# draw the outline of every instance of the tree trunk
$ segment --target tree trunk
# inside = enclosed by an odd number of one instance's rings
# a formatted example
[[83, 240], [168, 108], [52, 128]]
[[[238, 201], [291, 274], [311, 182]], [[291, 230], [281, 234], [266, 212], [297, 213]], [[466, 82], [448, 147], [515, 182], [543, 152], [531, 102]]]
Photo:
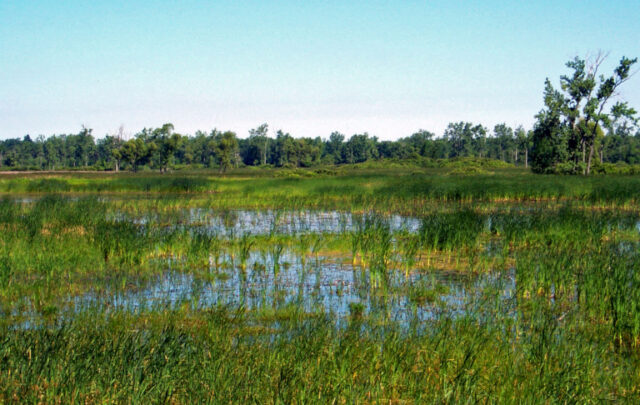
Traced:
[[595, 145], [591, 144], [586, 168], [586, 173], [584, 173], [588, 176], [590, 173], [592, 159], [594, 151], [594, 146]]
[[525, 148], [525, 168], [528, 168], [528, 150], [529, 149]]
[[603, 164], [604, 150], [604, 146], [601, 146], [599, 155], [600, 163], [601, 164]]
[[266, 165], [266, 159], [268, 144], [268, 139], [269, 138], [265, 139], [265, 143], [262, 155], [262, 165]]
[[117, 158], [115, 161], [115, 171], [116, 173], [119, 172], [120, 167], [119, 166], [119, 161]]

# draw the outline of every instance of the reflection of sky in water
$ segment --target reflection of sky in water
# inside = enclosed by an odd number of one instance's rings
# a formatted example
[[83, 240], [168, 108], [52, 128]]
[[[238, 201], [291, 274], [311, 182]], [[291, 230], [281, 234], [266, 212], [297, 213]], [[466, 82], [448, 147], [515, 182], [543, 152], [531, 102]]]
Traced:
[[[238, 269], [219, 270], [229, 278], [211, 278], [215, 281], [206, 282], [195, 278], [191, 275], [171, 272], [140, 289], [113, 295], [108, 294], [100, 296], [90, 294], [72, 299], [73, 310], [79, 310], [92, 307], [99, 310], [110, 308], [137, 311], [148, 309], [174, 308], [187, 303], [197, 308], [204, 308], [216, 305], [242, 306], [247, 309], [271, 308], [289, 304], [296, 304], [306, 311], [321, 311], [343, 317], [349, 315], [349, 303], [362, 303], [367, 314], [383, 316], [388, 319], [403, 321], [432, 319], [443, 313], [458, 315], [477, 310], [477, 304], [481, 304], [481, 293], [491, 287], [498, 289], [499, 299], [507, 299], [513, 295], [515, 282], [512, 271], [499, 275], [472, 277], [445, 273], [411, 274], [408, 280], [401, 271], [390, 271], [388, 289], [370, 289], [369, 271], [363, 272], [358, 268], [354, 269], [350, 264], [321, 260], [317, 267], [311, 259], [303, 272], [300, 262], [293, 256], [289, 254], [283, 256], [281, 263], [289, 262], [288, 266], [282, 265], [276, 278], [273, 272], [273, 261], [253, 254], [245, 273]], [[416, 304], [407, 298], [407, 286], [415, 286], [423, 284], [428, 289], [440, 284], [447, 285], [447, 291], [432, 303]], [[266, 265], [264, 269], [256, 270], [253, 265], [256, 261]]]
[[[272, 233], [286, 234], [305, 233], [337, 233], [353, 231], [363, 224], [367, 218], [371, 218], [371, 214], [355, 214], [338, 211], [291, 211], [265, 210], [261, 211], [247, 210], [232, 210], [224, 211], [196, 208], [174, 211], [169, 214], [152, 213], [142, 216], [130, 216], [122, 213], [114, 215], [117, 220], [128, 220], [140, 225], [157, 225], [168, 226], [172, 229], [187, 228], [200, 231], [205, 231], [210, 234], [241, 236], [248, 233], [256, 235], [262, 235]], [[392, 232], [403, 231], [414, 233], [419, 231], [422, 223], [420, 218], [395, 215], [379, 216]], [[609, 222], [609, 231], [616, 229], [633, 229], [634, 225], [626, 219]], [[489, 214], [484, 223], [485, 230], [491, 229], [492, 218]], [[635, 228], [640, 233], [640, 221], [636, 221]]]
[[[510, 312], [514, 306], [515, 277], [513, 271], [478, 276], [458, 275], [440, 272], [425, 274], [413, 273], [407, 281], [402, 271], [389, 271], [389, 289], [370, 289], [370, 273], [332, 259], [323, 258], [316, 268], [314, 258], [309, 258], [306, 269], [302, 270], [299, 257], [290, 252], [284, 254], [280, 263], [288, 262], [290, 266], [281, 266], [278, 276], [274, 277], [272, 260], [269, 254], [252, 253], [245, 273], [236, 268], [220, 270], [226, 278], [215, 277], [216, 269], [211, 269], [212, 276], [203, 281], [192, 275], [173, 272], [169, 263], [166, 275], [124, 293], [89, 294], [68, 299], [72, 311], [94, 308], [100, 310], [120, 309], [130, 311], [150, 309], [175, 308], [186, 303], [197, 308], [205, 308], [215, 305], [243, 306], [248, 309], [272, 308], [290, 304], [298, 305], [306, 311], [319, 311], [344, 317], [350, 314], [350, 303], [362, 303], [365, 313], [405, 322], [432, 319], [444, 314], [456, 316], [468, 313], [478, 320], [491, 315], [497, 307], [504, 313]], [[183, 229], [225, 236], [239, 237], [248, 233], [256, 235], [264, 234], [333, 233], [350, 232], [362, 225], [369, 214], [354, 214], [337, 211], [217, 210], [194, 208], [161, 213], [152, 213], [136, 216], [121, 213], [114, 215], [115, 219], [168, 229]], [[448, 290], [433, 303], [416, 304], [408, 298], [408, 286], [427, 284], [426, 289], [445, 284]], [[392, 215], [380, 217], [392, 232], [404, 230], [414, 233], [420, 229], [421, 221], [417, 218]], [[491, 257], [503, 255], [502, 240], [487, 241], [483, 254]], [[638, 244], [634, 242], [619, 242], [620, 255], [638, 252]], [[640, 231], [640, 222], [625, 219], [613, 226]], [[265, 266], [264, 270], [256, 270], [253, 265], [257, 262]], [[486, 291], [498, 291], [487, 299]], [[485, 224], [488, 229], [491, 225], [489, 216]]]
[[[205, 230], [211, 234], [240, 236], [247, 233], [256, 235], [274, 233], [284, 234], [305, 233], [337, 233], [354, 230], [361, 222], [366, 220], [368, 214], [354, 214], [336, 211], [278, 211], [270, 210], [258, 211], [244, 210], [216, 211], [206, 209], [194, 208], [173, 213], [169, 216], [153, 214], [131, 218], [123, 214], [115, 215], [118, 220], [130, 220], [138, 224], [165, 224], [177, 227], [187, 227], [191, 229]], [[415, 218], [393, 215], [381, 217], [388, 226], [391, 231], [405, 230], [411, 232], [417, 232], [421, 225], [421, 221]]]

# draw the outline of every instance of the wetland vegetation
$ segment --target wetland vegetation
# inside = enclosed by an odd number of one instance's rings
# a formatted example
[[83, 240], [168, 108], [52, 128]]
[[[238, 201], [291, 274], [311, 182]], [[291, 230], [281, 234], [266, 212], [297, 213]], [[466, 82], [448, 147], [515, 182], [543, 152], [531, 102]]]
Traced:
[[341, 168], [330, 170], [234, 171], [223, 177], [204, 172], [159, 175], [143, 174], [38, 174], [0, 177], [0, 402], [254, 402], [258, 403], [355, 402], [636, 402], [639, 396], [640, 290], [640, 240], [639, 179], [628, 176], [591, 177], [539, 176], [517, 169], [495, 169], [492, 174], [461, 175], [453, 169]]

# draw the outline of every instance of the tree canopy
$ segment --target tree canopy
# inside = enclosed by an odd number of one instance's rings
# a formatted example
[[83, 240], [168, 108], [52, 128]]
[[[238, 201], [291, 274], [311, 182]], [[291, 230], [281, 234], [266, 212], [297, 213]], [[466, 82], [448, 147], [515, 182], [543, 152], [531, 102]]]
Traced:
[[607, 144], [613, 144], [606, 138], [603, 127], [608, 130], [610, 139], [614, 138], [618, 132], [624, 132], [627, 136], [638, 132], [638, 120], [635, 110], [622, 101], [616, 101], [617, 91], [631, 76], [631, 67], [637, 62], [637, 58], [631, 59], [623, 56], [610, 76], [599, 75], [599, 68], [606, 57], [599, 55], [590, 61], [578, 58], [565, 63], [571, 72], [560, 77], [560, 90], [555, 89], [548, 78], [545, 82], [544, 95], [545, 108], [538, 113], [534, 131], [532, 153], [532, 168], [534, 172], [544, 173], [561, 171], [569, 173], [581, 173], [587, 175], [591, 173], [597, 149], [601, 164], [605, 159]]

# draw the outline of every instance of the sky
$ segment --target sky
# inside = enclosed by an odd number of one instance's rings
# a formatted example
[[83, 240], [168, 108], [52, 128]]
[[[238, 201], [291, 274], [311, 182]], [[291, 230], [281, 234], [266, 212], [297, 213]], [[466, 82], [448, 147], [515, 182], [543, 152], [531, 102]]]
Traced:
[[[440, 136], [449, 122], [468, 121], [492, 128], [497, 123], [530, 128], [538, 111], [543, 107], [542, 92], [546, 76], [556, 85], [560, 75], [568, 72], [564, 64], [575, 56], [586, 57], [601, 51], [610, 54], [600, 71], [609, 74], [622, 56], [640, 57], [640, 1], [492, 1], [375, 1], [188, 1], [64, 1], [0, 0], [0, 139], [78, 132], [84, 124], [98, 137], [115, 133], [122, 124], [129, 137], [145, 127], [157, 127], [171, 121], [177, 133], [192, 134], [197, 130], [233, 130], [241, 137], [262, 123], [268, 123], [272, 134], [279, 129], [297, 136], [327, 138], [333, 130], [348, 135], [367, 132], [387, 141], [407, 136], [423, 128]], [[640, 110], [640, 73], [621, 88], [620, 98]]]

